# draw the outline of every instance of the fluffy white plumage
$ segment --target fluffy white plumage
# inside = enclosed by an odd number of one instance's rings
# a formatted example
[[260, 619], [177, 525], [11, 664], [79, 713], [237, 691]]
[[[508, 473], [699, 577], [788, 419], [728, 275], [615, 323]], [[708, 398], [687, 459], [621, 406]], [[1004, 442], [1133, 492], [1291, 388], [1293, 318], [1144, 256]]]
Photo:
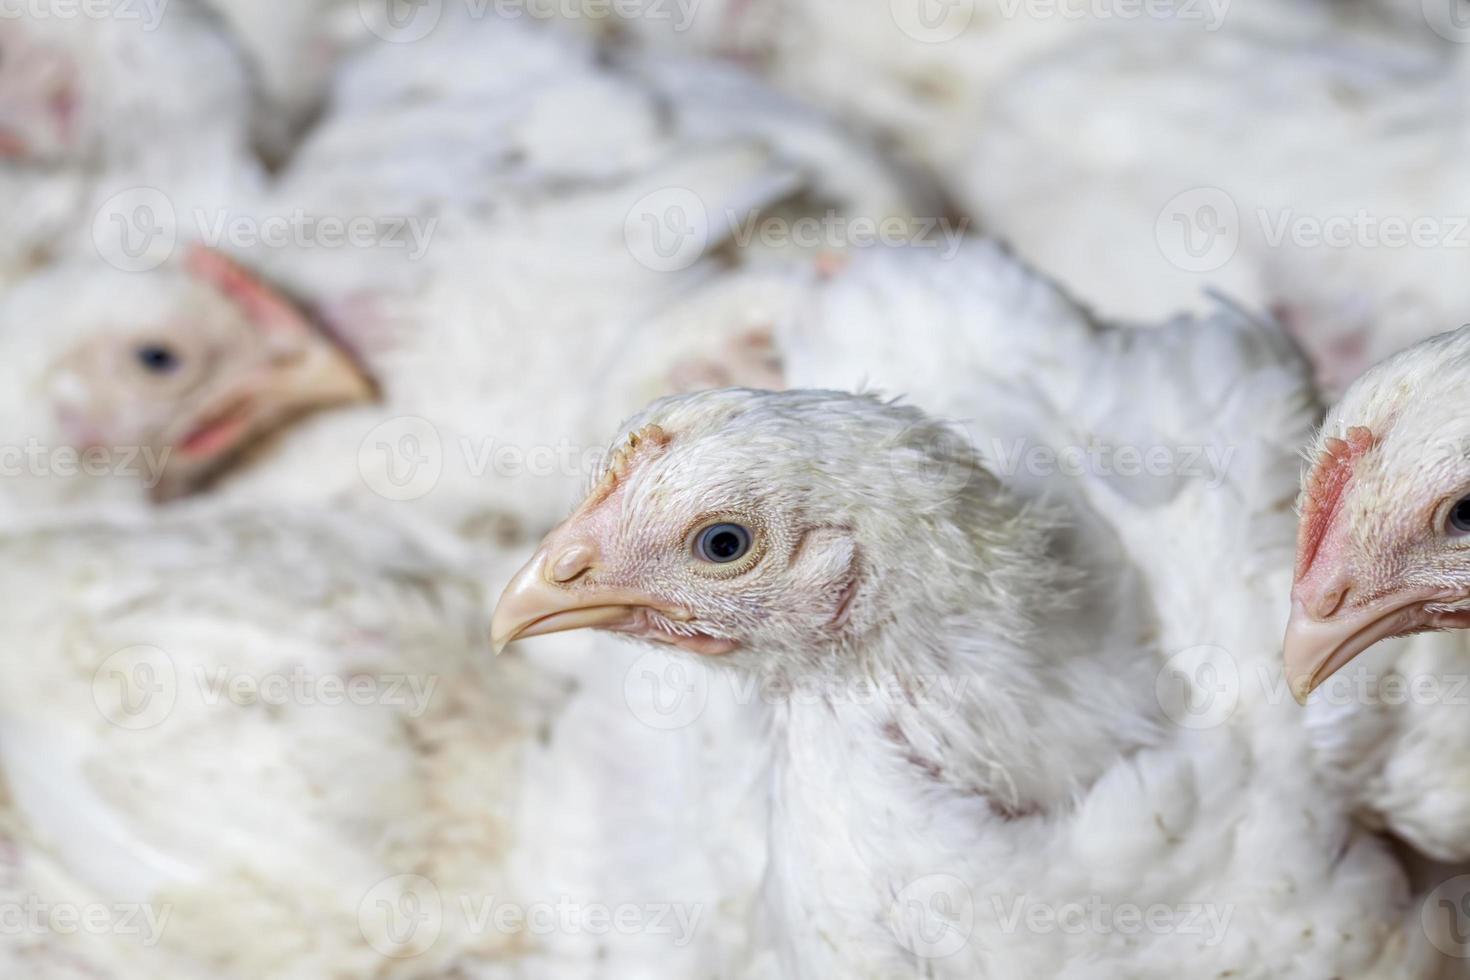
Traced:
[[[1021, 444], [996, 432], [1031, 431], [1028, 445], [1164, 448], [1171, 472], [1120, 476], [1116, 456], [1102, 456], [1081, 487], [1089, 502], [1111, 520], [1147, 582], [1173, 651], [1208, 642], [1229, 649], [1239, 671], [1241, 712], [1250, 711], [1258, 747], [1312, 743], [1316, 771], [1358, 817], [1440, 861], [1466, 858], [1467, 794], [1445, 767], [1465, 741], [1466, 719], [1452, 699], [1399, 696], [1394, 686], [1428, 683], [1445, 694], [1457, 688], [1463, 665], [1463, 640], [1444, 635], [1392, 641], [1331, 685], [1300, 719], [1283, 710], [1288, 689], [1274, 661], [1286, 612], [1300, 446], [1311, 444], [1309, 459], [1323, 458], [1327, 437], [1343, 438], [1355, 424], [1382, 430], [1391, 418], [1403, 421], [1400, 484], [1377, 490], [1361, 519], [1365, 536], [1374, 535], [1387, 501], [1412, 496], [1405, 481], [1421, 481], [1424, 456], [1457, 444], [1452, 395], [1462, 358], [1441, 339], [1366, 375], [1313, 433], [1318, 412], [1297, 358], [1280, 335], [1222, 304], [1204, 322], [1185, 318], [1144, 333], [1101, 329], [1049, 285], [992, 247], [977, 246], [968, 261], [947, 265], [921, 255], [876, 257], [828, 285], [827, 295], [781, 333], [790, 379], [828, 386], [867, 384], [911, 397], [947, 417], [961, 419], [990, 467], [1054, 493], [1056, 480], [1027, 474]], [[1403, 407], [1408, 390], [1426, 418], [1411, 426]], [[1219, 567], [1238, 571], [1223, 602]], [[1133, 379], [1125, 390], [1097, 382], [1107, 376]], [[1036, 405], [1020, 430], [1015, 414]], [[1425, 389], [1430, 377], [1441, 394]]]
[[[1055, 497], [1060, 480], [1044, 470], [1028, 472], [1021, 445], [1102, 449], [1075, 488], [1114, 528], [1147, 583], [1165, 657], [1209, 644], [1226, 650], [1240, 688], [1228, 746], [1192, 747], [1258, 770], [1241, 772], [1240, 790], [1258, 794], [1267, 784], [1293, 794], [1294, 771], [1311, 769], [1319, 785], [1338, 785], [1341, 757], [1313, 759], [1301, 720], [1294, 715], [1274, 659], [1285, 611], [1283, 583], [1290, 563], [1290, 500], [1295, 490], [1296, 451], [1315, 417], [1315, 406], [1298, 361], [1277, 332], [1225, 307], [1203, 320], [1183, 319], [1145, 333], [1100, 328], [1045, 283], [995, 249], [981, 246], [952, 266], [900, 255], [856, 267], [849, 283], [837, 277], [819, 307], [789, 332], [783, 346], [792, 383], [850, 386], [861, 383], [910, 396], [951, 418], [962, 419], [984, 458], [1017, 485]], [[1403, 757], [1387, 751], [1354, 765], [1356, 775], [1386, 779]], [[1142, 457], [1159, 448], [1168, 465], [1157, 472], [1118, 472], [1130, 447]], [[1358, 805], [1351, 776], [1338, 786], [1338, 818]], [[1099, 378], [1129, 378], [1126, 390], [1099, 383]], [[1365, 742], [1373, 736], [1349, 723], [1340, 727]], [[844, 355], [827, 355], [839, 329]], [[1228, 588], [1214, 570], [1233, 569]], [[1210, 682], [1196, 664], [1189, 680]], [[899, 335], [908, 341], [901, 351], [890, 339]], [[1289, 751], [1291, 762], [1271, 756]]]
[[[57, 478], [57, 453], [87, 442], [99, 418], [113, 441], [161, 447], [215, 382], [226, 389], [262, 359], [359, 359], [381, 380], [383, 399], [289, 425], [214, 489], [225, 502], [152, 523], [48, 529], [0, 541], [0, 613], [12, 659], [0, 705], [0, 756], [11, 791], [0, 820], [0, 895], [172, 903], [178, 914], [160, 947], [140, 950], [116, 937], [0, 944], [9, 971], [38, 976], [657, 977], [732, 975], [1176, 976], [1185, 969], [1253, 976], [1428, 976], [1431, 968], [1403, 870], [1353, 811], [1438, 856], [1462, 854], [1464, 795], [1433, 781], [1464, 725], [1444, 712], [1295, 712], [1276, 668], [1294, 451], [1313, 415], [1299, 361], [1274, 332], [1225, 304], [1145, 333], [1111, 329], [992, 245], [973, 245], [946, 263], [921, 249], [786, 265], [792, 247], [742, 237], [742, 220], [931, 214], [865, 144], [733, 70], [596, 45], [456, 5], [423, 42], [367, 45], [336, 80], [322, 125], [289, 157], [333, 61], [376, 29], [362, 4], [217, 2], [255, 61], [263, 148], [288, 164], [266, 196], [243, 149], [244, 85], [231, 52], [196, 6], [176, 0], [155, 40], [100, 25], [56, 35], [89, 80], [77, 117], [137, 115], [88, 142], [46, 144], [52, 65], [0, 90], [0, 158], [23, 139], [62, 170], [0, 161], [35, 204], [13, 268], [100, 246], [89, 217], [117, 188], [157, 186], [180, 215], [412, 221], [405, 249], [230, 248], [293, 293], [168, 266], [144, 277], [72, 263], [0, 297], [0, 355], [10, 376], [1, 446], [40, 442], [48, 471], [6, 481], [1, 517], [144, 503], [139, 479]], [[863, 651], [865, 678], [984, 678], [945, 713], [910, 698], [813, 706], [778, 692], [783, 681], [856, 679], [803, 647], [800, 667], [735, 674], [585, 638], [496, 664], [483, 661], [482, 585], [504, 577], [505, 546], [565, 510], [609, 420], [670, 389], [782, 380], [798, 385], [899, 391], [957, 428], [864, 399], [793, 395], [765, 418], [763, 396], [711, 396], [654, 410], [683, 440], [747, 398], [759, 453], [747, 460], [743, 425], [675, 481], [673, 508], [694, 499], [709, 468], [808, 479], [767, 448], [812, 450], [868, 544], [893, 551], [851, 616], [885, 636]], [[1125, 166], [1138, 194], [1079, 195], [1072, 153], [1118, 166], [1124, 95], [1038, 136], [1034, 119], [971, 146], [977, 123], [1078, 88], [1065, 63], [1044, 63], [992, 104], [999, 79], [1100, 25], [1059, 16], [1033, 20], [981, 5], [952, 42], [934, 44], [898, 27], [910, 7], [732, 1], [689, 8], [696, 47], [733, 53], [925, 165], [958, 175], [963, 198], [1090, 297], [1143, 320], [1196, 303], [1194, 278], [1148, 280], [1144, 251], [1035, 224], [1055, 207], [1082, 208], [1090, 225], [1149, 219], [1156, 164]], [[1421, 53], [1374, 46], [1364, 66], [1299, 43], [1361, 9], [1249, 5], [1231, 13], [1294, 40], [1144, 41], [1065, 51], [1135, 99], [1130, 76], [1231, 78], [1266, 46], [1295, 88], [1302, 60], [1325, 59], [1311, 103], [1314, 138], [1392, 134], [1458, 103], [1442, 67]], [[136, 674], [136, 643], [168, 645], [189, 695], [212, 669], [336, 671], [348, 650], [358, 670], [433, 676], [453, 689], [425, 714], [222, 708], [189, 698], [141, 733], [109, 722], [108, 678]], [[425, 956], [400, 963], [372, 948], [356, 903], [400, 868], [430, 878], [446, 897], [677, 905], [687, 936], [501, 935], [453, 923]], [[1279, 250], [1257, 263], [1249, 241], [1215, 281], [1269, 303], [1299, 329], [1343, 323], [1342, 296], [1372, 312], [1453, 308], [1453, 289], [1408, 284], [1424, 267]], [[1031, 935], [1012, 918], [1030, 906], [1095, 901], [1203, 910], [1195, 931]], [[1398, 173], [1433, 156], [1421, 134], [1313, 190], [1325, 209], [1357, 202], [1366, 182], [1383, 210], [1421, 207]], [[213, 356], [201, 387], [153, 395], [121, 372], [140, 343], [161, 337]], [[1235, 711], [1202, 732], [1178, 725], [1214, 678], [1165, 658], [1202, 645], [1223, 648], [1240, 684]], [[1298, 128], [1264, 83], [1243, 100], [1286, 159]], [[1236, 200], [1300, 200], [1265, 164], [1230, 171]], [[692, 725], [657, 727], [670, 677], [709, 698]], [[286, 389], [272, 423], [364, 394], [345, 380], [326, 397]], [[940, 608], [942, 629], [877, 627], [883, 602]], [[949, 900], [968, 914], [960, 953], [931, 959], [932, 944]], [[1237, 95], [1222, 84], [1206, 141], [1236, 141]], [[810, 616], [798, 586], [756, 632], [784, 654], [781, 611]], [[826, 425], [891, 434], [896, 466]], [[1031, 452], [1105, 449], [1071, 476]], [[1414, 644], [1402, 668], [1452, 663], [1457, 646]], [[105, 83], [132, 58], [160, 77], [146, 87]], [[1162, 472], [1125, 473], [1122, 453], [1159, 449]], [[189, 489], [241, 460], [231, 451], [186, 474]], [[6, 61], [44, 47], [0, 27]], [[262, 343], [288, 308], [296, 341]], [[1197, 161], [1160, 152], [1168, 182]], [[1000, 483], [976, 471], [959, 428]], [[903, 491], [883, 499], [855, 473]], [[842, 557], [820, 534], [811, 555]]]
[[[606, 499], [596, 495], [545, 543], [547, 568], [574, 541], [588, 548], [589, 570], [564, 588], [591, 604], [608, 588], [692, 610], [701, 633], [737, 643], [731, 667], [829, 691], [887, 679], [969, 678], [956, 708], [911, 699], [788, 699], [772, 708], [773, 810], [761, 938], [775, 947], [786, 975], [881, 975], [922, 969], [933, 975], [1176, 976], [1181, 969], [1254, 975], [1432, 975], [1433, 963], [1402, 873], [1387, 847], [1352, 821], [1353, 799], [1323, 772], [1275, 662], [1289, 558], [1296, 433], [1304, 439], [1314, 413], [1303, 367], [1273, 330], [1231, 310], [1145, 332], [1103, 328], [997, 249], [980, 246], [948, 266], [929, 255], [864, 255], [827, 285], [781, 339], [790, 382], [843, 386], [873, 382], [959, 417], [993, 467], [1020, 441], [1029, 446], [1165, 449], [1177, 465], [1187, 447], [1236, 450], [1221, 472], [1136, 475], [1090, 469], [1073, 478], [1005, 468], [1006, 490], [973, 464], [964, 445], [915, 412], [830, 394], [716, 394], [657, 404], [626, 427], [657, 448], [630, 450]], [[1177, 932], [1144, 940], [1101, 928], [1038, 937], [1005, 922], [1020, 908], [1086, 901], [1232, 910], [1216, 941]], [[717, 580], [680, 569], [680, 529], [713, 512], [760, 527], [771, 557]], [[824, 641], [805, 617], [831, 614], [812, 563], [845, 554], [819, 528], [847, 529], [862, 563], [849, 620]], [[1205, 726], [1189, 715], [1211, 678], [1172, 656], [1205, 646], [1226, 651], [1220, 664], [1236, 671], [1238, 701]], [[965, 932], [948, 958], [930, 959], [937, 911]], [[1098, 377], [1147, 379], [1148, 404], [1126, 400]], [[626, 628], [680, 631], [679, 617]], [[1332, 828], [1303, 850], [1300, 835]]]

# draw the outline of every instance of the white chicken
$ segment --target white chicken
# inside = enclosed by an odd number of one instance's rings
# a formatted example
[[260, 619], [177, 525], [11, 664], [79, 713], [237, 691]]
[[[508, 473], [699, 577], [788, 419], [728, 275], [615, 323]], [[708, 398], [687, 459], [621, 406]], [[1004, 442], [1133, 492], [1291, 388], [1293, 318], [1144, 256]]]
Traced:
[[[1466, 635], [1426, 635], [1384, 644], [1395, 637], [1432, 630], [1459, 630], [1469, 625], [1470, 574], [1463, 549], [1470, 530], [1470, 431], [1460, 410], [1464, 380], [1470, 368], [1470, 328], [1429, 339], [1370, 370], [1334, 405], [1309, 453], [1311, 464], [1302, 481], [1301, 526], [1285, 658], [1293, 689], [1304, 698], [1321, 685], [1327, 688], [1307, 705], [1318, 739], [1352, 776], [1368, 808], [1397, 833], [1428, 853], [1455, 861], [1470, 858], [1470, 788], [1457, 761], [1470, 741], [1470, 713], [1465, 710]], [[1332, 675], [1378, 644], [1382, 644], [1339, 678]]]
[[[775, 948], [784, 975], [880, 976], [923, 969], [933, 975], [1176, 976], [1183, 967], [1251, 976], [1427, 976], [1429, 946], [1417, 928], [1402, 873], [1384, 845], [1352, 827], [1338, 800], [1324, 794], [1276, 802], [1301, 776], [1300, 759], [1279, 769], [1253, 759], [1247, 732], [1193, 733], [1171, 728], [1153, 693], [1158, 663], [1117, 575], [1089, 579], [1050, 519], [1018, 503], [981, 469], [969, 487], [927, 496], [911, 484], [931, 468], [971, 467], [943, 427], [874, 399], [825, 393], [759, 394], [735, 390], [661, 403], [633, 422], [625, 453], [584, 507], [548, 539], [496, 612], [501, 639], [594, 624], [726, 660], [786, 690], [824, 692], [811, 702], [794, 697], [773, 707], [771, 855], [763, 893], [767, 929], [755, 941]], [[1126, 936], [1110, 918], [1119, 905], [1168, 910], [1181, 917], [1165, 935]], [[1094, 928], [1046, 930], [1035, 912], [1103, 908]], [[1284, 854], [1302, 831], [1333, 827], [1320, 850], [1291, 849], [1291, 866], [1262, 869], [1256, 854]], [[1221, 915], [1212, 927], [1184, 925], [1185, 908]], [[932, 700], [944, 679], [957, 701]]]
[[[863, 256], [847, 270], [805, 282], [767, 276], [761, 300], [784, 373], [807, 384], [914, 392], [927, 409], [965, 421], [978, 453], [1011, 483], [1054, 496], [1070, 450], [1088, 477], [1072, 490], [1114, 521], [1164, 615], [1180, 616], [1179, 629], [1202, 634], [1233, 629], [1234, 608], [1217, 603], [1218, 582], [1192, 574], [1198, 554], [1208, 554], [1247, 572], [1258, 628], [1243, 675], [1259, 679], [1270, 703], [1281, 703], [1288, 688], [1270, 661], [1276, 645], [1270, 633], [1286, 614], [1282, 601], [1291, 563], [1291, 498], [1296, 492], [1296, 454], [1318, 414], [1292, 354], [1270, 330], [1255, 330], [1220, 345], [1178, 326], [1135, 338], [1115, 331], [1107, 355], [1098, 352], [1097, 327], [1087, 313], [992, 245], [974, 244], [963, 262], [943, 263], [916, 251]], [[1395, 644], [1375, 654], [1372, 666], [1314, 701], [1305, 722], [1323, 777], [1333, 782], [1362, 820], [1393, 832], [1423, 854], [1449, 863], [1470, 857], [1470, 794], [1443, 778], [1442, 758], [1470, 735], [1454, 698], [1463, 652], [1454, 638], [1436, 637]], [[1146, 412], [1123, 408], [1115, 389], [1095, 383], [1099, 374], [1155, 379], [1184, 371], [1188, 382], [1147, 386]], [[1161, 452], [1161, 459], [1132, 473], [1118, 472], [1123, 453]], [[1430, 708], [1399, 690], [1412, 682], [1441, 695]], [[1421, 386], [1407, 368], [1378, 386], [1390, 390]], [[1297, 721], [1272, 716], [1288, 743], [1302, 740]], [[1250, 531], [1238, 532], [1241, 501], [1256, 501]], [[1349, 416], [1324, 428], [1314, 459], [1327, 436], [1357, 424]], [[738, 370], [715, 381], [760, 384], [758, 375]], [[1413, 374], [1428, 373], [1435, 346], [1414, 361]], [[707, 315], [696, 302], [670, 312], [687, 318]], [[1299, 664], [1289, 671], [1290, 686], [1298, 689], [1305, 676]], [[975, 391], [974, 378], [986, 378], [983, 398]], [[1038, 430], [1036, 418], [1061, 418]], [[1082, 359], [1057, 352], [1089, 351]]]
[[96, 263], [64, 264], [35, 276], [0, 297], [0, 341], [11, 383], [6, 386], [0, 511], [6, 525], [84, 510], [138, 510], [150, 500], [170, 499], [206, 483], [257, 442], [314, 408], [364, 401], [374, 390], [350, 356], [285, 298], [263, 291], [215, 254], [199, 250], [184, 269], [166, 268], [133, 275]]
[[98, 254], [122, 268], [149, 268], [162, 261], [186, 216], [198, 209], [213, 213], [253, 197], [263, 179], [247, 145], [247, 85], [237, 50], [195, 0], [161, 4], [112, 0], [88, 4], [36, 0], [24, 6], [25, 17], [0, 17], [0, 191], [8, 205], [0, 219], [0, 287], [61, 255]]
[[[722, 322], [704, 336], [652, 313], [721, 283], [730, 259], [783, 263], [785, 248], [741, 238], [751, 221], [791, 221], [815, 207], [840, 215], [904, 213], [906, 196], [863, 148], [737, 75], [694, 93], [683, 63], [646, 59], [617, 69], [599, 64], [590, 45], [491, 18], [409, 45], [371, 50], [350, 65], [331, 113], [288, 168], [257, 217], [302, 216], [285, 242], [230, 248], [255, 270], [194, 247], [175, 265], [127, 281], [80, 266], [59, 270], [0, 299], [0, 340], [15, 347], [17, 414], [7, 445], [147, 447], [169, 472], [150, 471], [158, 497], [193, 490], [282, 422], [316, 406], [361, 401], [368, 392], [353, 361], [379, 381], [384, 403], [313, 419], [219, 490], [245, 499], [314, 502], [364, 495], [397, 505], [412, 500], [449, 528], [499, 535], [505, 515], [543, 530], [573, 501], [607, 422], [680, 385], [680, 365], [748, 332], [745, 323]], [[272, 390], [260, 374], [262, 356], [282, 366], [307, 353], [323, 374]], [[327, 242], [322, 227], [363, 219], [370, 241]], [[138, 480], [102, 491], [142, 502]], [[607, 369], [636, 348], [642, 361], [627, 372]], [[68, 481], [73, 504], [100, 481]], [[261, 340], [279, 319], [294, 339]], [[588, 103], [600, 106], [594, 127], [582, 123]], [[181, 452], [175, 441], [184, 432], [199, 453]], [[51, 325], [44, 343], [33, 335], [43, 317]], [[163, 358], [155, 371], [137, 357]]]
[[[1289, 553], [1294, 442], [1310, 429], [1312, 399], [1302, 368], [1271, 330], [1229, 311], [1147, 332], [1104, 329], [997, 250], [982, 245], [948, 266], [927, 256], [860, 256], [780, 338], [789, 382], [852, 385], [865, 376], [969, 419], [984, 466], [960, 433], [913, 410], [834, 392], [718, 392], [659, 403], [628, 424], [596, 490], [545, 543], [504, 596], [494, 626], [499, 640], [594, 625], [694, 651], [791, 694], [770, 707], [772, 813], [761, 944], [776, 950], [783, 975], [857, 975], [1177, 976], [1180, 970], [1253, 976], [1419, 976], [1436, 969], [1402, 870], [1384, 845], [1352, 821], [1353, 799], [1322, 771], [1283, 684], [1271, 682]], [[1125, 936], [1109, 916], [1119, 907], [1230, 911], [1217, 932], [1184, 927]], [[1097, 378], [1148, 378], [1149, 406], [1123, 401]], [[1047, 928], [1047, 914], [1103, 909], [1081, 929]], [[1218, 668], [1236, 682], [1222, 710], [1209, 685]], [[1034, 449], [1052, 450], [1050, 469], [1038, 468]], [[1237, 570], [1226, 587], [1216, 561]], [[1067, 451], [1089, 462], [1069, 472]], [[1209, 456], [1234, 445], [1239, 459]]]

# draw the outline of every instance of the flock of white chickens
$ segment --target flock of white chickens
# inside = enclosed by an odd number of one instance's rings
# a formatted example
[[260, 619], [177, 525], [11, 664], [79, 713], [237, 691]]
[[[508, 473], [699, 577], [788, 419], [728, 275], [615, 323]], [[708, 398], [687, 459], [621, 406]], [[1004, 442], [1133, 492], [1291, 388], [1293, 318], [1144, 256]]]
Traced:
[[1438, 978], [1470, 975], [1470, 648], [1470, 341], [1470, 265], [1470, 18], [1445, 0], [0, 0], [0, 977], [10, 980], [506, 980], [513, 978]]

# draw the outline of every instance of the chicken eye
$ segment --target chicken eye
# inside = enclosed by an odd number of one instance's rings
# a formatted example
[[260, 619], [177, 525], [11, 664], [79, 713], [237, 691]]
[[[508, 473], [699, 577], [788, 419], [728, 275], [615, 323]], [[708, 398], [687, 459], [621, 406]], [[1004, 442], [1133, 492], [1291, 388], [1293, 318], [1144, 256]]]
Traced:
[[1452, 509], [1448, 518], [1448, 533], [1457, 536], [1470, 535], [1470, 498], [1466, 498], [1459, 501]]
[[711, 526], [700, 532], [695, 541], [695, 553], [701, 560], [716, 564], [726, 564], [739, 560], [749, 552], [752, 540], [751, 532], [743, 526], [731, 523], [719, 523]]
[[173, 349], [166, 345], [158, 344], [145, 344], [135, 349], [135, 358], [142, 368], [150, 373], [161, 375], [171, 373], [179, 367], [180, 359]]

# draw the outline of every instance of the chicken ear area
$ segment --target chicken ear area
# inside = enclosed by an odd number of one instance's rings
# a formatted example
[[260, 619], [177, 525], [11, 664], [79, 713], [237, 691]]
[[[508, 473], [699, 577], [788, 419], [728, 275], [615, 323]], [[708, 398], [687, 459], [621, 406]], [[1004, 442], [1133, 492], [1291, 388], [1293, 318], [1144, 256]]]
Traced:
[[826, 526], [815, 528], [807, 532], [793, 553], [791, 566], [799, 582], [796, 588], [809, 595], [823, 595], [831, 598], [828, 626], [841, 629], [849, 619], [853, 601], [859, 589], [860, 564], [857, 546], [850, 528]]

